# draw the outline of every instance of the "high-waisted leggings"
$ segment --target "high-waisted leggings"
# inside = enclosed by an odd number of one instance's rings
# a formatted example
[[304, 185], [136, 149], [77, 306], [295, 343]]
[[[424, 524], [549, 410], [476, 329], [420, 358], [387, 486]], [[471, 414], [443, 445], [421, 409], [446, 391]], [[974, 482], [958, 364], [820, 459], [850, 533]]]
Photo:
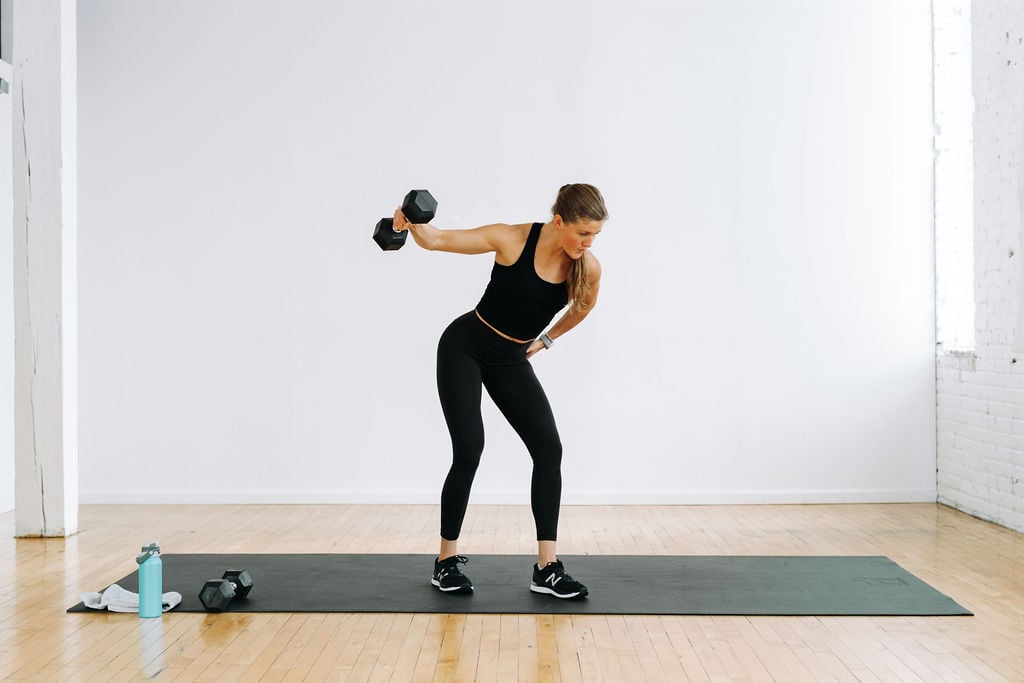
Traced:
[[488, 327], [471, 311], [452, 322], [440, 338], [437, 356], [437, 381], [440, 400], [452, 441], [453, 459], [441, 492], [441, 537], [450, 540], [458, 539], [466, 512], [472, 484], [484, 447], [484, 431], [481, 410], [482, 387], [486, 388], [493, 401], [523, 441], [532, 459], [531, 504], [538, 540], [556, 540], [561, 488], [561, 442], [549, 402], [526, 356], [528, 345], [504, 339]]

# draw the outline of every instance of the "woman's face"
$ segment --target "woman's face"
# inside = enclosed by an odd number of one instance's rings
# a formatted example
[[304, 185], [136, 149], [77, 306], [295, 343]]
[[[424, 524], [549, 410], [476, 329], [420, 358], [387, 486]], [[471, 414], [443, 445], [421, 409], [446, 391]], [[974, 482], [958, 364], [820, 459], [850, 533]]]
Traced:
[[580, 258], [593, 244], [594, 240], [603, 228], [603, 221], [596, 221], [589, 219], [580, 219], [571, 223], [562, 223], [559, 216], [559, 222], [561, 223], [562, 245], [568, 255], [574, 260]]

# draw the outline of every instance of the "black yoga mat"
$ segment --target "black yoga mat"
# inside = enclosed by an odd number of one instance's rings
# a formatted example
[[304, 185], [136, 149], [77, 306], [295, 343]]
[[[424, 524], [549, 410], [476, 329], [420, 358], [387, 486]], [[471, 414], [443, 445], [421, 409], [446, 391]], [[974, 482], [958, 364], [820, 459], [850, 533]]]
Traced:
[[[184, 598], [175, 611], [204, 611], [197, 595], [205, 580], [219, 577], [227, 569], [248, 569], [255, 584], [247, 599], [233, 602], [229, 611], [266, 612], [375, 612], [708, 615], [894, 615], [911, 616], [968, 615], [972, 613], [886, 558], [877, 556], [631, 556], [600, 555], [562, 556], [567, 572], [590, 587], [590, 596], [581, 600], [563, 600], [529, 592], [533, 556], [503, 555], [474, 555], [462, 569], [474, 581], [475, 591], [468, 595], [443, 594], [429, 584], [434, 556], [399, 554], [169, 554], [163, 556], [163, 591], [179, 591]], [[115, 581], [122, 588], [137, 593], [138, 571]], [[79, 603], [68, 612], [93, 611]], [[105, 587], [84, 587], [95, 592]]]

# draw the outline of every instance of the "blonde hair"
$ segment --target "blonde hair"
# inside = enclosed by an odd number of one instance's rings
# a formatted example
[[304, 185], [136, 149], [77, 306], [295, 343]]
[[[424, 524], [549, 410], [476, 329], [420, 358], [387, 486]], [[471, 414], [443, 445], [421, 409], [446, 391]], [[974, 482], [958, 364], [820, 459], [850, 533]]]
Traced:
[[[608, 214], [603, 197], [597, 188], [588, 184], [568, 184], [561, 187], [552, 209], [552, 214], [561, 216], [563, 223], [573, 223], [581, 220], [606, 221]], [[587, 275], [586, 256], [570, 261], [567, 284], [571, 312], [584, 312], [588, 306], [586, 302], [591, 290]]]

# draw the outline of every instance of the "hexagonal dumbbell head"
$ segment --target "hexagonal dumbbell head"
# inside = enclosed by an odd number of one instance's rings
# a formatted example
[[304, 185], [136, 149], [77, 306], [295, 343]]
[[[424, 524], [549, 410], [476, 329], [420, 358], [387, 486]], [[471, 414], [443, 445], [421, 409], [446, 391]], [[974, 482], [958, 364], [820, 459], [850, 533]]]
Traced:
[[212, 612], [224, 612], [235, 596], [235, 592], [230, 581], [223, 579], [207, 580], [199, 595], [200, 600], [205, 610]]
[[396, 250], [401, 248], [405, 243], [409, 231], [396, 232], [393, 227], [393, 218], [382, 218], [376, 226], [373, 236], [374, 240], [382, 250]]
[[427, 190], [412, 190], [406, 196], [403, 202], [402, 210], [410, 222], [417, 224], [423, 224], [428, 223], [434, 218], [438, 203]]
[[229, 570], [224, 573], [223, 578], [231, 583], [235, 593], [235, 599], [245, 599], [251, 590], [253, 585], [253, 581], [251, 576], [247, 570]]

